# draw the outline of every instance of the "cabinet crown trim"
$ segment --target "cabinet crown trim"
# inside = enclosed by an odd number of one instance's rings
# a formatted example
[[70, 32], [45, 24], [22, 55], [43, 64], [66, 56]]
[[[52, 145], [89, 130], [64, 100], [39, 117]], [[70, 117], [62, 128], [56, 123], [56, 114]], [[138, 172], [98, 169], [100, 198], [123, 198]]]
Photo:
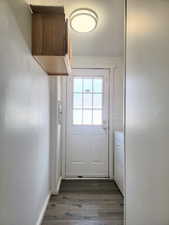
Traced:
[[59, 6], [60, 7], [54, 6], [46, 6], [34, 5], [30, 5], [32, 12], [36, 14], [44, 14], [42, 13], [46, 14], [50, 13], [51, 14], [58, 14], [65, 15], [64, 8], [65, 7]]

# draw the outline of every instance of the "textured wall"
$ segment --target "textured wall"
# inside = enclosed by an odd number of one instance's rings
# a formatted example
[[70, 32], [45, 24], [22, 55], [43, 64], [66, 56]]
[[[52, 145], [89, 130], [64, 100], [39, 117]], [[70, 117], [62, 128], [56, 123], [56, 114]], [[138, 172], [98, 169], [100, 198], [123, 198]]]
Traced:
[[0, 89], [0, 225], [34, 225], [36, 222], [44, 202], [49, 192], [49, 184], [48, 180], [49, 174], [49, 112], [48, 77], [37, 64], [31, 55], [31, 16], [29, 11], [23, 0], [1, 0], [0, 3]]
[[127, 171], [126, 215], [127, 225], [169, 225], [169, 99], [169, 10], [169, 0], [128, 0], [127, 35], [127, 84], [126, 137]]

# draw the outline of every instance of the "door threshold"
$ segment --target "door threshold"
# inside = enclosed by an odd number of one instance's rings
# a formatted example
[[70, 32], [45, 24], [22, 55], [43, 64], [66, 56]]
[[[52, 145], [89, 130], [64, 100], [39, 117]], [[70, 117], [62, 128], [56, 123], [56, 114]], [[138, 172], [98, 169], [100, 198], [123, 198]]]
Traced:
[[91, 178], [83, 177], [82, 178], [76, 177], [74, 178], [66, 177], [62, 179], [65, 180], [114, 180], [111, 178], [106, 178], [92, 177], [94, 178], [90, 177]]

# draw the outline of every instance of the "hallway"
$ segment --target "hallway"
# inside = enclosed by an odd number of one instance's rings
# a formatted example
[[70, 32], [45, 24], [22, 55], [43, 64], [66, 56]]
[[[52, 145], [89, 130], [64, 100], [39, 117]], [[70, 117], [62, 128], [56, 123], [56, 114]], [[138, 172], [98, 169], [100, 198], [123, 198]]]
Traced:
[[49, 203], [42, 225], [123, 225], [123, 198], [117, 187], [113, 181], [99, 180], [66, 180], [62, 182], [60, 193], [58, 196], [52, 196]]

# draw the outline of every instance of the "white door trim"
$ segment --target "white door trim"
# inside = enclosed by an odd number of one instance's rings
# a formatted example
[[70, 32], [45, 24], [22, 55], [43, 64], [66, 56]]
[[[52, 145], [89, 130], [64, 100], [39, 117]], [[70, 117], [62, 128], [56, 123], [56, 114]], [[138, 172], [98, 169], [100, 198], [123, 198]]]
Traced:
[[[110, 87], [109, 110], [109, 178], [112, 179], [114, 178], [114, 167], [113, 163], [114, 159], [114, 147], [113, 149], [114, 142], [113, 138], [114, 128], [113, 123], [116, 118], [116, 117], [118, 115], [113, 115], [114, 114], [113, 108], [114, 100], [114, 86], [115, 74], [116, 70], [121, 70], [122, 64], [120, 59], [118, 58], [115, 59], [111, 58], [103, 58], [87, 57], [88, 61], [86, 60], [86, 56], [85, 58], [81, 57], [77, 57], [77, 59], [73, 64], [73, 69], [108, 69], [110, 73]], [[62, 82], [62, 90], [63, 114], [62, 141], [62, 175], [63, 179], [66, 178], [66, 162], [65, 158], [66, 154], [66, 142], [67, 130], [66, 126], [67, 122], [66, 120], [67, 110], [67, 102], [66, 104], [67, 98], [67, 79], [63, 77]], [[110, 117], [110, 115], [114, 116]]]

